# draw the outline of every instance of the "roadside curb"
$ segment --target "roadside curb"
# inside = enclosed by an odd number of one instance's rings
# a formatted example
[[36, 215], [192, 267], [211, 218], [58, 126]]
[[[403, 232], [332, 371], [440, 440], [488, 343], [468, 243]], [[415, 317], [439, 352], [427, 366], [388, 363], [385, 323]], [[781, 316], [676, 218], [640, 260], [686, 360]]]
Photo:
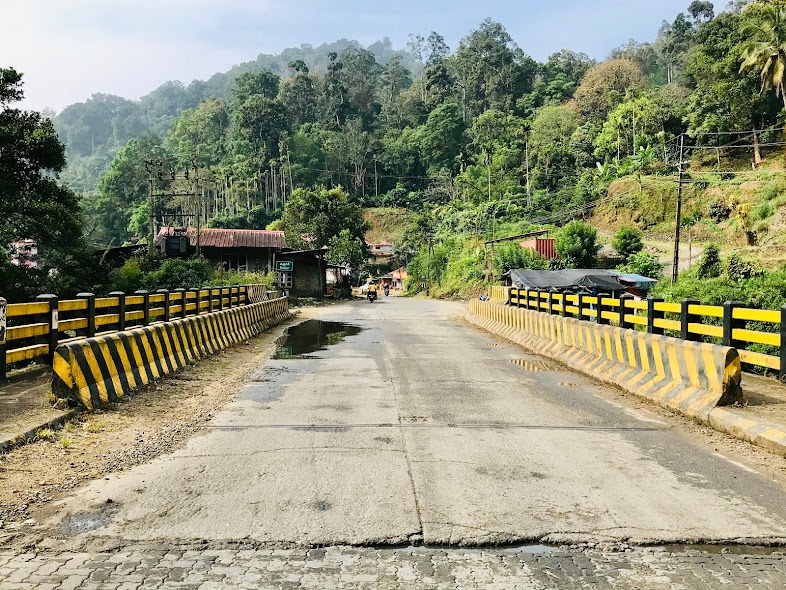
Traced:
[[0, 441], [0, 455], [5, 454], [17, 447], [26, 444], [35, 440], [39, 431], [45, 429], [58, 427], [80, 414], [82, 410], [76, 408], [67, 411], [59, 416], [55, 418], [42, 423], [24, 432], [2, 441]]
[[786, 429], [781, 425], [753, 420], [739, 414], [732, 409], [716, 408], [710, 412], [708, 419], [708, 425], [718, 431], [763, 448], [782, 456], [786, 457]]
[[[639, 396], [667, 409], [688, 417], [701, 424], [720, 432], [762, 448], [786, 458], [786, 427], [777, 423], [755, 420], [744, 416], [742, 411], [733, 407], [715, 407], [705, 413], [686, 412], [643, 395]], [[552, 353], [548, 346], [537, 348], [528, 345], [526, 339], [517, 338], [519, 326], [510, 326], [494, 319], [482, 318], [476, 315], [471, 310], [461, 318], [474, 328], [505, 339], [516, 345], [557, 360], [567, 365], [570, 369], [615, 386], [620, 387], [619, 383], [607, 378], [601, 373], [589, 370], [580, 363], [573, 363], [574, 358], [566, 359]], [[743, 395], [745, 389], [742, 382]], [[636, 394], [635, 390], [630, 392]]]

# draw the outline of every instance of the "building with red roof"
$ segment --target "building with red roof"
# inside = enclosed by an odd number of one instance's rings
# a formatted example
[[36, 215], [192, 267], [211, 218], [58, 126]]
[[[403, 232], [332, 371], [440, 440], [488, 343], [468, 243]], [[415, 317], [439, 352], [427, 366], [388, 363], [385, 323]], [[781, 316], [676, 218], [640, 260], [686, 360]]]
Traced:
[[197, 255], [197, 250], [214, 265], [221, 265], [228, 270], [272, 271], [274, 253], [279, 252], [286, 248], [285, 233], [281, 231], [238, 229], [201, 228], [197, 234], [196, 228], [162, 227], [156, 239], [155, 245], [165, 256], [185, 258]]

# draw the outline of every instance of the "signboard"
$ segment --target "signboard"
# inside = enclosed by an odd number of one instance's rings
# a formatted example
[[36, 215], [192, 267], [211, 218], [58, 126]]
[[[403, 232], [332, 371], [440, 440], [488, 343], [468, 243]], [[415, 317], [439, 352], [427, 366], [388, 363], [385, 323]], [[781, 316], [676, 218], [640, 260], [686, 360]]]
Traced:
[[276, 261], [275, 266], [275, 270], [278, 272], [292, 272], [294, 265], [293, 261]]

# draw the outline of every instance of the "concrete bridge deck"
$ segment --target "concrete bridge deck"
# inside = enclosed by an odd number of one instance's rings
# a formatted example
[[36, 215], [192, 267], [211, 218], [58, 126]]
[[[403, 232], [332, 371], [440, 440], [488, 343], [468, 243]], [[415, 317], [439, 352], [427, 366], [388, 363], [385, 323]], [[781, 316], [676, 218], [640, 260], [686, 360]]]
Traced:
[[[306, 358], [284, 358], [261, 365], [233, 400], [181, 449], [123, 473], [97, 481], [63, 499], [41, 531], [53, 540], [42, 555], [0, 557], [0, 573], [31, 587], [71, 579], [93, 584], [95, 571], [105, 571], [105, 582], [146, 582], [146, 568], [155, 587], [230, 587], [265, 581], [271, 587], [410, 587], [474, 587], [579, 588], [584, 586], [622, 588], [705, 588], [711, 579], [780, 589], [786, 579], [783, 554], [735, 548], [741, 544], [782, 544], [786, 535], [785, 479], [782, 464], [767, 470], [718, 449], [713, 439], [662, 410], [622, 396], [564, 368], [483, 334], [458, 320], [462, 304], [394, 298], [360, 302], [328, 308], [318, 318], [356, 325], [363, 331]], [[619, 556], [597, 549], [673, 543], [726, 543], [747, 560], [680, 549], [639, 550]], [[488, 549], [463, 553], [443, 548], [525, 543], [570, 544], [571, 548], [545, 554]], [[223, 558], [235, 579], [207, 575]], [[100, 562], [120, 564], [132, 563], [125, 580], [122, 568], [96, 565]], [[320, 586], [308, 574], [322, 571], [326, 585]], [[52, 547], [69, 548], [70, 565]], [[176, 569], [177, 579], [159, 577]], [[503, 566], [514, 555], [518, 565]], [[632, 579], [619, 571], [633, 569]]]

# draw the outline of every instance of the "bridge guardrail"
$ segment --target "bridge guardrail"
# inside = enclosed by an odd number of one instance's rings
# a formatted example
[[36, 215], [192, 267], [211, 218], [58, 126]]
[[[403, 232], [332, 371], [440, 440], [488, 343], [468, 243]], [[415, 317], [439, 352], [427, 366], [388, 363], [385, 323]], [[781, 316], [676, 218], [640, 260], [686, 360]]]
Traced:
[[[720, 306], [703, 305], [696, 299], [687, 299], [677, 303], [665, 302], [662, 298], [650, 297], [645, 300], [637, 300], [628, 293], [618, 297], [594, 296], [567, 291], [557, 292], [494, 286], [491, 292], [491, 300], [504, 300], [508, 305], [610, 325], [641, 330], [651, 334], [673, 336], [688, 341], [709, 342], [737, 348], [742, 364], [777, 371], [780, 380], [786, 383], [786, 305], [779, 310], [766, 310], [751, 308], [739, 301], [729, 301]], [[750, 350], [752, 344], [759, 350]]]
[[271, 297], [265, 285], [236, 285], [232, 286], [169, 290], [163, 289], [155, 292], [137, 291], [132, 294], [113, 292], [107, 297], [97, 297], [91, 293], [79, 293], [75, 299], [62, 301], [55, 295], [39, 295], [33, 303], [6, 304], [4, 299], [0, 298], [0, 380], [7, 377], [8, 367], [14, 364], [44, 358], [51, 366], [56, 346], [91, 337], [104, 335], [134, 327], [146, 326], [267, 300]]

